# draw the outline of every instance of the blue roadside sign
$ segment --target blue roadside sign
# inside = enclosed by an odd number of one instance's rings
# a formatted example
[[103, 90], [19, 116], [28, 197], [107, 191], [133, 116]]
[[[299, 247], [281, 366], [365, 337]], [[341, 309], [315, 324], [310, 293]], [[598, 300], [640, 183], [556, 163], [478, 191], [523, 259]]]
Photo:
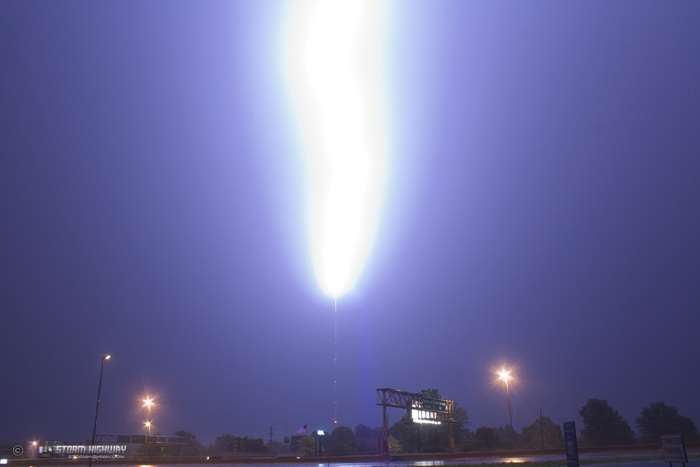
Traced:
[[579, 460], [575, 422], [565, 422], [563, 425], [564, 437], [566, 452], [567, 467], [579, 467]]

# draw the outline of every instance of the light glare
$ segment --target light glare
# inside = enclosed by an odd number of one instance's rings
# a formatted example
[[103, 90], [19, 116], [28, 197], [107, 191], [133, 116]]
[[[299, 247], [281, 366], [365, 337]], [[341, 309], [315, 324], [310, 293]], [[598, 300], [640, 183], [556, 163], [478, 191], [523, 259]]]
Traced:
[[506, 383], [508, 383], [511, 378], [510, 370], [504, 369], [506, 368], [501, 368], [497, 373], [499, 377], [499, 379], [505, 382]]
[[309, 0], [291, 3], [290, 26], [285, 42], [285, 66], [294, 108], [300, 125], [308, 176], [308, 224], [314, 269], [320, 285], [325, 293], [336, 298], [348, 291], [354, 284], [371, 247], [377, 222], [386, 167], [386, 152], [384, 140], [384, 116], [381, 87], [381, 45], [382, 5], [377, 0], [344, 0], [340, 1]]

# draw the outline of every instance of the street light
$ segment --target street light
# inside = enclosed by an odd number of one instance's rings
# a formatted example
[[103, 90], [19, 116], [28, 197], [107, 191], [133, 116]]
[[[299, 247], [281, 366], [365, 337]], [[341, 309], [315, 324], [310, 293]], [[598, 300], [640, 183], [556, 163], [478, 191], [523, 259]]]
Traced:
[[319, 457], [322, 456], [322, 438], [325, 434], [324, 430], [320, 429], [318, 429], [316, 433], [317, 434], [318, 446], [318, 452], [317, 456]]
[[[91, 444], [94, 445], [95, 443], [96, 429], [97, 425], [99, 408], [101, 389], [103, 375], [104, 363], [105, 361], [110, 359], [112, 355], [106, 354], [101, 359], [101, 365], [97, 396], [96, 410], [93, 427], [92, 437]], [[92, 456], [89, 459], [89, 466], [92, 467]]]
[[506, 387], [508, 402], [509, 417], [511, 430], [513, 430], [512, 414], [511, 407], [511, 400], [509, 388], [509, 381], [512, 377], [511, 375], [511, 371], [502, 367], [501, 369], [497, 371], [500, 380], [501, 380], [505, 383]]
[[152, 423], [149, 419], [144, 423], [144, 427], [147, 429], [146, 446], [146, 457], [149, 457], [149, 445], [148, 441], [150, 434]]
[[146, 407], [150, 416], [150, 412], [152, 407], [155, 403], [153, 398], [149, 396], [148, 396], [143, 399], [143, 403], [144, 407]]
[[146, 447], [146, 456], [149, 457], [149, 442], [151, 423], [151, 409], [154, 404], [154, 401], [152, 397], [148, 396], [143, 399], [143, 404], [146, 408], [148, 412], [147, 422], [145, 422], [145, 427], [147, 428]]

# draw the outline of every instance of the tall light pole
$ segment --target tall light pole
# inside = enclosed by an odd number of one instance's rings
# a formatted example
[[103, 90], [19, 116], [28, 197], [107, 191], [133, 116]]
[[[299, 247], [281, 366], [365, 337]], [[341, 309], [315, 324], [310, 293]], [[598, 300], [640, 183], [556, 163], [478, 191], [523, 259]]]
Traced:
[[145, 427], [147, 428], [146, 445], [146, 457], [150, 456], [149, 455], [149, 441], [151, 426], [152, 425], [151, 418], [151, 409], [154, 404], [153, 397], [148, 396], [143, 399], [143, 404], [146, 408], [148, 413], [147, 420], [145, 423]]
[[512, 377], [509, 370], [502, 367], [497, 373], [500, 380], [504, 381], [506, 388], [508, 403], [510, 427], [513, 431], [512, 413], [511, 408], [511, 400], [509, 388], [509, 381]]
[[[106, 354], [101, 359], [101, 365], [97, 396], [95, 417], [94, 420], [91, 442], [92, 446], [95, 444], [96, 430], [97, 425], [99, 408], [101, 391], [102, 380], [103, 376], [104, 362], [110, 359], [112, 355]], [[89, 461], [89, 466], [92, 467], [92, 456], [90, 456]]]
[[149, 455], [149, 445], [148, 441], [150, 434], [152, 424], [150, 420], [149, 420], [144, 423], [144, 427], [147, 429], [146, 444], [146, 456], [148, 459]]

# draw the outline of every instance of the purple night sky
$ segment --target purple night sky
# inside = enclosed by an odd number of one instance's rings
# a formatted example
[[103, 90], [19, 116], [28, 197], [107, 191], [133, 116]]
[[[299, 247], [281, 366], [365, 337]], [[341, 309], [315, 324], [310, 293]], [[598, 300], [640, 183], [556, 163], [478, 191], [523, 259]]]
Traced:
[[[643, 407], [661, 400], [700, 424], [699, 332], [700, 316], [700, 1], [528, 1], [396, 0], [390, 3], [389, 79], [391, 174], [375, 246], [355, 288], [338, 300], [338, 414], [341, 426], [381, 425], [375, 389], [389, 387], [412, 392], [433, 387], [466, 409], [473, 429], [508, 423], [505, 389], [493, 383], [492, 370], [503, 361], [517, 366], [512, 388], [515, 429], [531, 423], [542, 412], [556, 422], [580, 421], [578, 410], [590, 397], [605, 399], [633, 425]], [[272, 425], [277, 438], [302, 426], [331, 429], [333, 413], [333, 301], [320, 292], [311, 268], [304, 222], [302, 159], [282, 76], [280, 50], [288, 0], [0, 1], [0, 306], [1, 315], [0, 442], [39, 439], [82, 441], [91, 435], [101, 355], [113, 354], [105, 365], [98, 433], [142, 433], [143, 414], [138, 412], [138, 399], [147, 389], [157, 395], [154, 429], [167, 436], [183, 428], [207, 443], [225, 432], [262, 438]]]

